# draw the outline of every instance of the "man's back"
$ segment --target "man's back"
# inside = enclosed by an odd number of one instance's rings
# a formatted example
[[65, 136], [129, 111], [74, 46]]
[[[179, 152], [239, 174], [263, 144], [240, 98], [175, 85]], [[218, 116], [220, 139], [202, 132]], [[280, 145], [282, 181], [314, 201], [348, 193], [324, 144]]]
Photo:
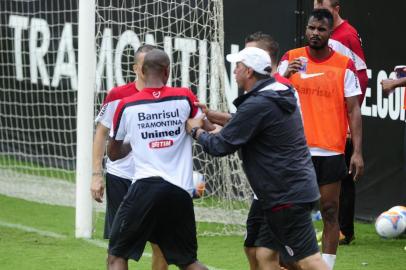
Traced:
[[117, 109], [114, 120], [114, 138], [121, 139], [124, 133], [129, 134], [135, 165], [135, 171], [134, 180], [150, 177], [159, 176], [167, 181], [184, 189], [190, 193], [193, 189], [192, 178], [192, 141], [185, 131], [185, 122], [190, 117], [194, 117], [197, 113], [197, 109], [193, 104], [196, 100], [195, 96], [189, 89], [181, 88], [161, 87], [163, 88], [145, 88], [140, 92], [121, 101]]
[[[231, 152], [233, 148], [241, 148], [242, 152], [243, 165], [249, 181], [255, 193], [261, 201], [263, 208], [271, 208], [277, 205], [287, 203], [299, 203], [312, 202], [318, 199], [317, 182], [304, 135], [301, 117], [293, 90], [287, 86], [276, 82], [272, 79], [261, 81], [254, 89], [237, 99], [234, 103], [237, 107], [237, 112], [220, 133], [221, 137], [227, 142], [224, 146], [214, 140], [209, 142], [210, 153], [214, 155], [222, 155]], [[206, 137], [203, 133], [201, 137]]]

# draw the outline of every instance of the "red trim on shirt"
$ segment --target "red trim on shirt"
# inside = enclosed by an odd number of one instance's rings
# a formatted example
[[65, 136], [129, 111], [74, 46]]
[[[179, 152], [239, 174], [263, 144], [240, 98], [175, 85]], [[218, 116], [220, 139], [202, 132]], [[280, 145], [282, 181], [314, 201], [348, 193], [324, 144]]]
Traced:
[[190, 89], [186, 88], [177, 88], [164, 86], [160, 88], [145, 88], [134, 95], [128, 96], [122, 99], [118, 105], [113, 119], [114, 137], [115, 137], [122, 115], [127, 105], [138, 102], [147, 101], [151, 100], [151, 102], [172, 97], [186, 97], [190, 105], [191, 110], [190, 113], [191, 118], [195, 117], [198, 111], [198, 107], [193, 104], [198, 101], [196, 97]]
[[342, 23], [334, 29], [330, 38], [339, 42], [348, 48], [365, 62], [365, 56], [362, 47], [361, 40], [357, 31], [347, 20], [343, 20], [345, 21]]
[[139, 92], [139, 91], [136, 87], [136, 83], [134, 82], [130, 82], [130, 83], [113, 88], [109, 91], [103, 102], [103, 105], [113, 101], [127, 97]]
[[278, 73], [275, 73], [273, 76], [276, 81], [285, 85], [290, 86], [291, 86], [291, 82], [289, 81], [290, 80], [282, 76]]

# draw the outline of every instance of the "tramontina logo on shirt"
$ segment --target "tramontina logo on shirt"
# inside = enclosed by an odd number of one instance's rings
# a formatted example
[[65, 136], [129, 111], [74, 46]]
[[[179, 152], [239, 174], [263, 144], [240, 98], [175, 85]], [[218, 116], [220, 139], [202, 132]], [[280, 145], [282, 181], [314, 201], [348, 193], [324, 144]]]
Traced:
[[293, 251], [289, 246], [285, 245], [285, 248], [287, 252], [290, 256], [294, 256], [294, 252]]
[[156, 149], [157, 148], [164, 148], [169, 147], [173, 145], [173, 140], [160, 140], [158, 141], [154, 141], [149, 143], [149, 147], [152, 148]]

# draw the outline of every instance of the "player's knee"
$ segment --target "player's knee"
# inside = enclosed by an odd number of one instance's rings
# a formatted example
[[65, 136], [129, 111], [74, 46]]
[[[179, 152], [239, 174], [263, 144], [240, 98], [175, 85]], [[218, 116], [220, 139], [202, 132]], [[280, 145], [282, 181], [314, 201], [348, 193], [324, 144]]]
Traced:
[[107, 262], [108, 269], [112, 269], [110, 268], [117, 264], [122, 262], [125, 259], [117, 257], [109, 254], [106, 260]]
[[324, 222], [331, 223], [338, 223], [338, 203], [336, 202], [327, 202], [329, 203], [324, 203], [322, 207], [321, 208], [322, 217]]

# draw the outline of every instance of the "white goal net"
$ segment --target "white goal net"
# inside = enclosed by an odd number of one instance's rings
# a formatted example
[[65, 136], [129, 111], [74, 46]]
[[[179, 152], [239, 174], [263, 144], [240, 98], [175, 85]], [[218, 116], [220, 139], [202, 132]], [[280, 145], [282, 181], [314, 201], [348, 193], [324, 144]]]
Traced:
[[[61, 197], [55, 194], [58, 189], [72, 189], [75, 179], [76, 149], [77, 86], [78, 80], [77, 68], [78, 54], [78, 0], [20, 0], [16, 1], [0, 1], [0, 102], [0, 193], [58, 204], [74, 203], [74, 191], [61, 191]], [[224, 92], [223, 18], [221, 0], [168, 0], [146, 1], [125, 0], [121, 1], [105, 0], [96, 0], [96, 51], [97, 55], [95, 89], [95, 115], [109, 88], [135, 80], [132, 70], [134, 51], [142, 44], [152, 44], [165, 50], [171, 58], [171, 85], [190, 87], [202, 103], [208, 103], [210, 108], [226, 111], [228, 107]], [[206, 182], [206, 192], [202, 199], [195, 200], [197, 220], [209, 223], [207, 233], [229, 234], [242, 232], [251, 195], [251, 191], [242, 171], [240, 162], [237, 154], [222, 158], [210, 158], [197, 145], [194, 149], [194, 170], [204, 174]], [[67, 195], [64, 202], [57, 201]]]

